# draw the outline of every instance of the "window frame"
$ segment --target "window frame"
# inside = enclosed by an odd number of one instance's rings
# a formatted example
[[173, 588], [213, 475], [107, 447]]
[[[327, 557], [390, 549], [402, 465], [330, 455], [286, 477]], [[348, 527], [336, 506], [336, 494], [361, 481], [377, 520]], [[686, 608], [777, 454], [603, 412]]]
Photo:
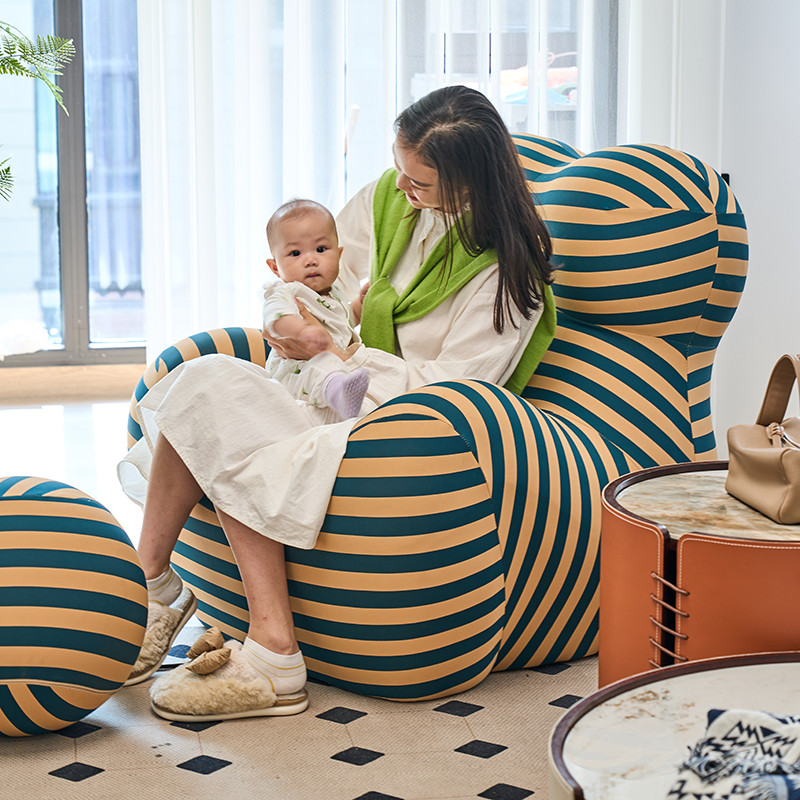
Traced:
[[63, 100], [69, 115], [59, 109], [57, 115], [58, 184], [57, 197], [63, 348], [43, 350], [28, 354], [10, 355], [0, 362], [0, 368], [36, 366], [81, 366], [105, 364], [145, 364], [145, 346], [90, 346], [87, 185], [86, 172], [86, 135], [85, 126], [82, 3], [71, 0], [54, 0], [54, 32], [56, 36], [73, 40], [76, 55], [56, 81], [63, 91]]

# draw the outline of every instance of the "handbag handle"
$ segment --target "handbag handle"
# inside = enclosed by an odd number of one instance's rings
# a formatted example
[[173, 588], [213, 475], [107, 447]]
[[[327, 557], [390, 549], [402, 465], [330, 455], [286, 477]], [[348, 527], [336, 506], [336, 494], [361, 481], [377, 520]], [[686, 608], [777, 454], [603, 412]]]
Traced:
[[780, 422], [784, 419], [792, 389], [796, 380], [800, 386], [800, 356], [785, 353], [778, 361], [772, 371], [757, 422], [758, 425], [767, 426], [771, 423]]

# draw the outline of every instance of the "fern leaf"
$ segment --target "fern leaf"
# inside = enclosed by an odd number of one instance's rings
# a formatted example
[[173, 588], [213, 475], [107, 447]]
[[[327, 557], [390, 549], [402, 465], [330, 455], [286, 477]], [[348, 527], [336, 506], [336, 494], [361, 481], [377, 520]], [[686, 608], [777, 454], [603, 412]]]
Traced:
[[62, 75], [62, 68], [76, 55], [72, 41], [53, 36], [37, 36], [35, 43], [5, 23], [0, 22], [0, 28], [3, 32], [0, 36], [0, 75], [5, 74], [36, 78], [44, 82], [63, 110], [68, 113], [61, 99], [61, 89], [49, 77]]
[[0, 162], [0, 199], [9, 200], [11, 195], [11, 191], [13, 187], [13, 176], [12, 178], [10, 167], [6, 166], [9, 159], [6, 159]]
[[[14, 27], [0, 20], [0, 75], [14, 75], [42, 80], [63, 110], [68, 113], [61, 98], [62, 90], [52, 81], [50, 76], [62, 75], [62, 68], [75, 56], [75, 49], [72, 41], [53, 36], [37, 36], [35, 43]], [[0, 198], [9, 201], [13, 184], [13, 179], [7, 159], [0, 161]]]

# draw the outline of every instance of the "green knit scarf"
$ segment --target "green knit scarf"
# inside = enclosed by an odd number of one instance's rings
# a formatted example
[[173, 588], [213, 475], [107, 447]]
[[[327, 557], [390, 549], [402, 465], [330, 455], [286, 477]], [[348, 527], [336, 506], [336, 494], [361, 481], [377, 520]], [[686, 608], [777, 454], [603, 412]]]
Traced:
[[[443, 275], [447, 236], [443, 236], [400, 296], [392, 286], [388, 279], [410, 239], [418, 218], [403, 191], [395, 187], [396, 171], [390, 168], [380, 178], [376, 187], [373, 204], [375, 250], [372, 258], [369, 289], [364, 301], [360, 332], [362, 340], [367, 346], [395, 353], [395, 326], [423, 317], [460, 289], [481, 271], [497, 261], [496, 251], [490, 248], [476, 257], [468, 254], [460, 240], [455, 238], [449, 272]], [[504, 387], [517, 394], [521, 393], [554, 337], [556, 322], [555, 306], [551, 287], [545, 286], [543, 296], [543, 313], [521, 359]]]

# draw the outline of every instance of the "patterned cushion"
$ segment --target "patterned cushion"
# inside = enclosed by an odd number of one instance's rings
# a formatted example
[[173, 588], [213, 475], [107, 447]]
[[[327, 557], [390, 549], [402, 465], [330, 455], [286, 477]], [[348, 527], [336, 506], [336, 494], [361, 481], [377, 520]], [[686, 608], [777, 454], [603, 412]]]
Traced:
[[138, 656], [143, 639], [147, 615], [147, 598], [144, 577], [136, 552], [112, 515], [101, 505], [78, 490], [56, 481], [20, 476], [0, 479], [0, 736], [23, 736], [62, 729], [90, 713], [122, 686]]

